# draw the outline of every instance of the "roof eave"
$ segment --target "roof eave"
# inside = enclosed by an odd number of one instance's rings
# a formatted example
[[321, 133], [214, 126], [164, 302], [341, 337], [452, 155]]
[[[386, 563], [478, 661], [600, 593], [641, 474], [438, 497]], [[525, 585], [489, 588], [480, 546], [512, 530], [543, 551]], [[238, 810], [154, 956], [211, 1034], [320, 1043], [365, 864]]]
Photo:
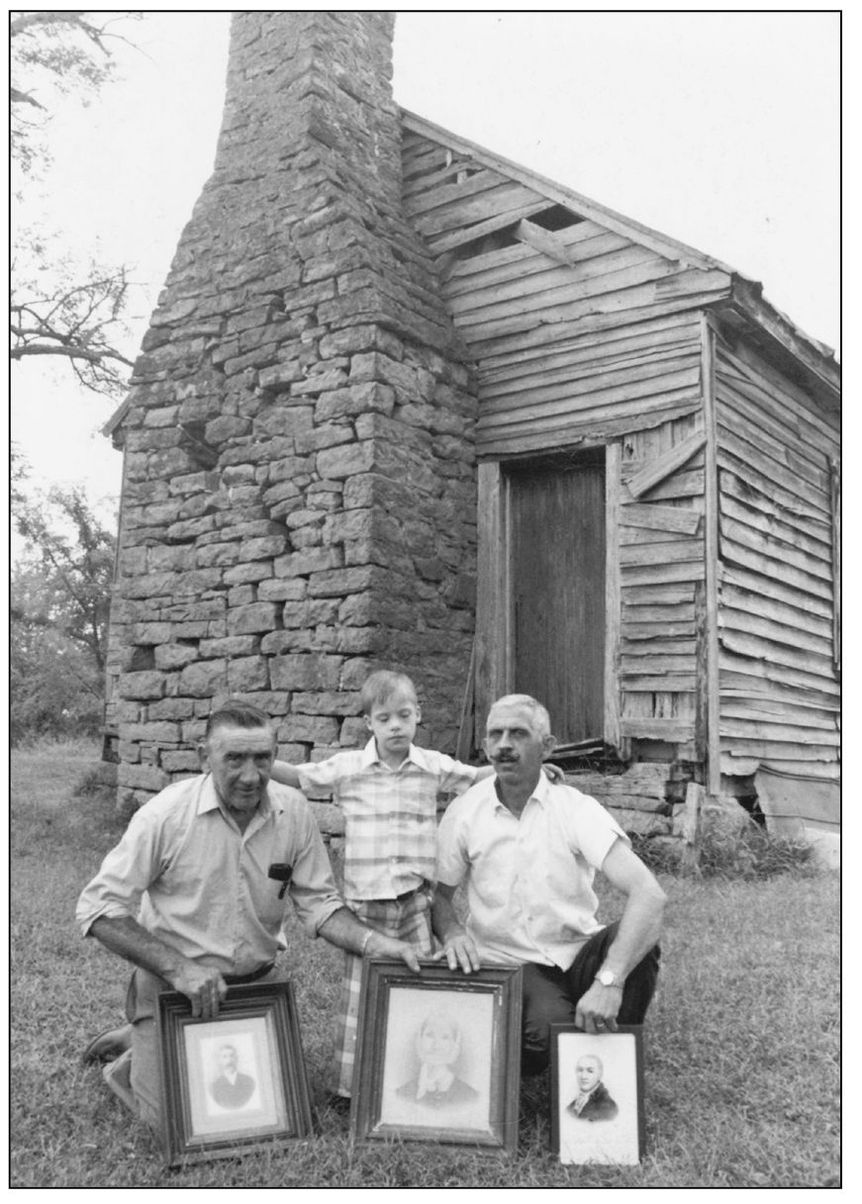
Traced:
[[116, 443], [116, 439], [119, 437], [118, 432], [130, 408], [130, 400], [128, 396], [117, 408], [101, 429], [101, 434], [107, 438], [111, 438]]
[[790, 356], [812, 381], [822, 387], [839, 404], [841, 389], [841, 371], [833, 350], [805, 333], [763, 297], [762, 285], [734, 272], [729, 296], [708, 307], [718, 315], [741, 317], [749, 327], [757, 330], [767, 345], [771, 345], [784, 358]]

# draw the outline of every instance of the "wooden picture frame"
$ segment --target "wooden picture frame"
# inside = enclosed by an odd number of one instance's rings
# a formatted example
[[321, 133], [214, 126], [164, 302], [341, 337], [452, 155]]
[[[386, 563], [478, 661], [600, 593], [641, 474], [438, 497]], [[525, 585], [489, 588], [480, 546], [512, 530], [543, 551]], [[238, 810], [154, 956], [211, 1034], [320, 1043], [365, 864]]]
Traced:
[[521, 967], [489, 966], [467, 975], [436, 962], [422, 962], [420, 976], [409, 971], [402, 963], [373, 958], [364, 964], [350, 1125], [352, 1139], [362, 1141], [421, 1141], [470, 1147], [482, 1152], [513, 1153], [517, 1144], [520, 1073]]
[[156, 1020], [161, 1072], [163, 1153], [168, 1166], [239, 1155], [261, 1145], [288, 1143], [312, 1133], [313, 1119], [292, 983], [280, 981], [230, 986], [216, 1018], [209, 1020], [193, 1019], [188, 998], [177, 991], [159, 994]]
[[619, 1026], [616, 1032], [589, 1034], [573, 1025], [551, 1025], [551, 1141], [553, 1150], [563, 1164], [637, 1165], [643, 1156], [645, 1142], [643, 1099], [643, 1043], [642, 1026]]

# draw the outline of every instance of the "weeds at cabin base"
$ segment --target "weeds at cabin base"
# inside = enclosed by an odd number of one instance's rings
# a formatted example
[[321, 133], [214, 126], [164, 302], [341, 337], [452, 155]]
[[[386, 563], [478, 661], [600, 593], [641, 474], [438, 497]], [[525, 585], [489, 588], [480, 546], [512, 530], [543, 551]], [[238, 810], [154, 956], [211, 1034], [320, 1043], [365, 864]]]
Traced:
[[[784, 873], [794, 873], [804, 876], [818, 875], [819, 871], [814, 862], [811, 846], [803, 841], [781, 838], [752, 822], [737, 833], [706, 832], [697, 845], [697, 876], [728, 880], [765, 880]], [[681, 843], [640, 836], [635, 834], [631, 836], [632, 848], [655, 874], [667, 873], [682, 877], [692, 874], [681, 865]]]
[[[305, 1058], [319, 1123], [315, 1139], [167, 1173], [155, 1140], [108, 1094], [96, 1069], [80, 1066], [80, 1052], [92, 1034], [121, 1019], [128, 968], [93, 942], [82, 940], [72, 921], [77, 894], [123, 829], [111, 796], [92, 776], [98, 765], [97, 744], [82, 741], [13, 751], [11, 845], [11, 969], [10, 1184], [14, 1187], [339, 1187], [833, 1187], [839, 1185], [838, 880], [774, 844], [756, 846], [739, 875], [726, 855], [717, 876], [682, 877], [657, 866], [668, 902], [659, 987], [645, 1026], [646, 1156], [639, 1167], [562, 1167], [549, 1149], [549, 1075], [522, 1084], [517, 1155], [511, 1159], [425, 1143], [350, 1145], [347, 1118], [327, 1108], [328, 1073], [341, 967], [341, 952], [288, 926], [285, 962], [295, 985]], [[600, 889], [604, 921], [618, 915], [618, 901]], [[87, 779], [86, 790], [73, 798], [73, 787]]]

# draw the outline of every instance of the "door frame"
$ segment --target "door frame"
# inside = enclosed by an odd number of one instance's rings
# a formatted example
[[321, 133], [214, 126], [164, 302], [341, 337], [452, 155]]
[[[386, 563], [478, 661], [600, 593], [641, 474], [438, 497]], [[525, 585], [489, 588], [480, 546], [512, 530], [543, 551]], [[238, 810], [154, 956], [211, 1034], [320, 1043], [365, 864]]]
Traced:
[[[511, 573], [511, 487], [506, 468], [526, 459], [520, 455], [500, 459], [479, 461], [478, 468], [476, 653], [475, 666], [475, 700], [476, 746], [480, 747], [488, 710], [495, 699], [513, 691], [514, 673]], [[621, 447], [619, 441], [608, 441], [572, 450], [605, 449], [605, 632], [603, 741], [621, 752], [619, 678], [620, 611], [621, 607], [619, 537]], [[549, 464], [560, 455], [558, 447], [547, 457]], [[532, 454], [529, 459], [542, 459]]]

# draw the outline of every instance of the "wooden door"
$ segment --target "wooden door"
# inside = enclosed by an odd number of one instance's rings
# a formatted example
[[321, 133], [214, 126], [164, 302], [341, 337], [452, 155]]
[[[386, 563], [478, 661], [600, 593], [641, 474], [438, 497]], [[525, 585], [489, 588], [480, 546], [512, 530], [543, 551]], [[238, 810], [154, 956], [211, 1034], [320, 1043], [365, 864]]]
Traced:
[[515, 691], [530, 694], [544, 703], [550, 711], [552, 730], [561, 744], [603, 737], [605, 658], [605, 469], [603, 450], [561, 463], [553, 461], [508, 470], [511, 614], [511, 675]]

